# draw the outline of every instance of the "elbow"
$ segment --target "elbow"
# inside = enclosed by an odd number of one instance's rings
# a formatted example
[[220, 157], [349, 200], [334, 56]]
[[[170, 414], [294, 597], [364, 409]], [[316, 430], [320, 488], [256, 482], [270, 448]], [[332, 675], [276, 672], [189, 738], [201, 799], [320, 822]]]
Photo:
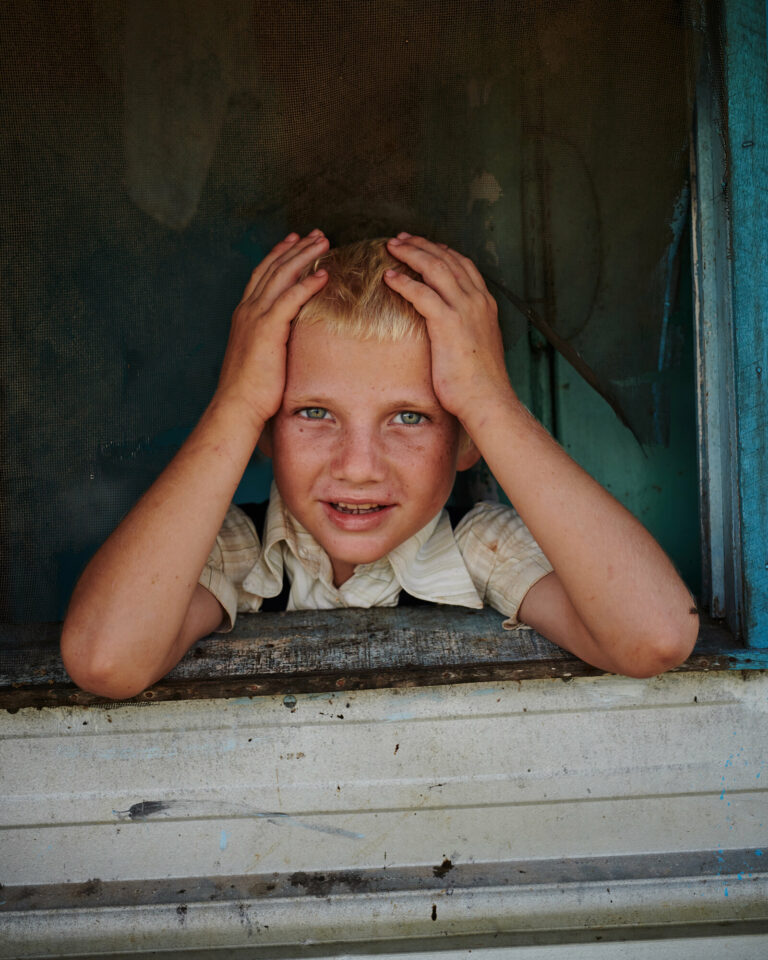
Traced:
[[686, 661], [693, 651], [699, 633], [699, 617], [695, 608], [690, 603], [686, 615], [661, 625], [636, 646], [636, 656], [625, 672], [627, 676], [638, 678], [650, 678], [678, 667]]
[[62, 653], [65, 669], [75, 685], [84, 691], [109, 700], [129, 700], [144, 691], [151, 683], [128, 675], [116, 665], [108, 661], [95, 659], [89, 662], [72, 661]]
[[112, 700], [125, 700], [136, 696], [153, 683], [151, 678], [137, 676], [135, 672], [128, 669], [125, 663], [104, 650], [97, 639], [90, 639], [65, 621], [62, 631], [61, 642], [61, 655], [64, 666], [71, 680], [82, 690]]

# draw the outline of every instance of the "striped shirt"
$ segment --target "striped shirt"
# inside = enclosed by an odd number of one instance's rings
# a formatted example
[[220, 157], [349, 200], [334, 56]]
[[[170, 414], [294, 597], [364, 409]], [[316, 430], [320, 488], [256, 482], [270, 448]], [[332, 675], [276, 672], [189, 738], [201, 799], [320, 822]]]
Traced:
[[428, 602], [480, 608], [487, 603], [506, 616], [504, 627], [518, 627], [517, 610], [530, 587], [553, 569], [515, 510], [499, 503], [481, 502], [466, 514], [453, 531], [447, 511], [443, 510], [414, 535], [379, 560], [357, 566], [352, 577], [339, 587], [334, 586], [331, 561], [327, 553], [290, 513], [273, 483], [266, 517], [263, 548], [251, 519], [237, 506], [230, 506], [199, 582], [219, 600], [226, 614], [220, 632], [230, 631], [238, 613], [260, 611], [263, 599], [281, 594], [285, 572], [291, 585], [287, 610], [328, 609], [351, 607], [396, 606], [401, 590]]

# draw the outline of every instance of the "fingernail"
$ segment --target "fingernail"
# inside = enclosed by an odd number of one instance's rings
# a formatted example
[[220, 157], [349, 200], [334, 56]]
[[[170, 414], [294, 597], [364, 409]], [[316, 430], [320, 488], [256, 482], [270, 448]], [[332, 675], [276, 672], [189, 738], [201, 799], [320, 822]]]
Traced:
[[394, 245], [396, 246], [400, 244], [401, 242], [402, 241], [397, 238], [393, 238], [389, 240], [389, 244]]
[[309, 232], [308, 237], [314, 237], [320, 235], [322, 235], [322, 231], [317, 228], [316, 228]]
[[388, 277], [393, 278], [391, 277], [399, 276], [399, 272], [397, 270], [393, 269], [387, 269], [389, 270], [385, 271], [385, 276]]
[[312, 245], [320, 243], [326, 239], [322, 233], [319, 233], [319, 235], [316, 235]]
[[296, 233], [291, 231], [285, 238], [284, 242], [295, 242], [300, 236]]
[[412, 235], [408, 233], [403, 231], [398, 234], [398, 238], [401, 239], [409, 239], [413, 236]]
[[327, 275], [327, 271], [324, 269], [319, 269], [317, 270], [316, 270], [314, 275], [317, 277], [322, 277], [326, 275]]

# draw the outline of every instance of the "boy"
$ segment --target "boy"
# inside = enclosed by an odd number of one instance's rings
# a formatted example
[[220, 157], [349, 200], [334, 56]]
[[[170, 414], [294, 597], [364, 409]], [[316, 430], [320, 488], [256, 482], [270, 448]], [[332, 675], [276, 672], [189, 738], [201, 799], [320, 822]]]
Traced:
[[[634, 676], [651, 676], [683, 661], [693, 649], [699, 623], [688, 592], [659, 546], [635, 519], [570, 459], [518, 401], [507, 377], [495, 304], [473, 263], [447, 247], [403, 233], [390, 240], [344, 249], [327, 258], [329, 242], [318, 229], [303, 238], [291, 233], [254, 271], [234, 316], [215, 398], [176, 457], [91, 561], [74, 592], [62, 633], [62, 656], [72, 678], [84, 688], [115, 699], [133, 696], [165, 675], [197, 639], [232, 622], [237, 609], [259, 609], [262, 597], [280, 593], [285, 569], [291, 582], [289, 607], [394, 605], [401, 588], [431, 600], [479, 606], [486, 600], [597, 667]], [[525, 524], [508, 508], [480, 506], [460, 522], [453, 536], [443, 510], [457, 470], [469, 467], [482, 455]], [[274, 458], [275, 486], [265, 526], [258, 530], [236, 509], [227, 508], [257, 442]]]

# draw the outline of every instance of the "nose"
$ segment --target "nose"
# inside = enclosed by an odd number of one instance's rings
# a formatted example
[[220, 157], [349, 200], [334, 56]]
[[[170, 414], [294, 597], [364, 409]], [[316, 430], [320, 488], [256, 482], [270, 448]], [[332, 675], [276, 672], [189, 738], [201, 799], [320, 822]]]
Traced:
[[344, 429], [335, 446], [331, 462], [331, 473], [334, 479], [357, 485], [380, 482], [385, 478], [386, 466], [380, 442], [374, 430], [364, 427]]

